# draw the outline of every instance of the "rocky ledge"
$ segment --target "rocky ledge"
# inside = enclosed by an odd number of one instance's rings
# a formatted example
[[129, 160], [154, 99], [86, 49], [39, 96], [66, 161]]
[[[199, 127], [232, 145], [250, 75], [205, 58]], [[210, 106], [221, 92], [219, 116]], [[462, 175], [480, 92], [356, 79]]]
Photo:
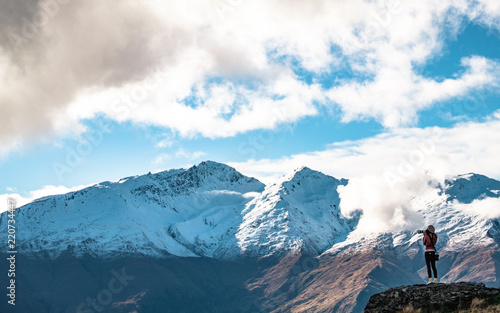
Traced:
[[468, 310], [472, 307], [477, 306], [499, 305], [500, 301], [500, 289], [494, 288], [488, 288], [482, 283], [458, 282], [460, 283], [444, 284], [414, 285], [392, 288], [384, 292], [371, 296], [364, 312], [367, 313], [388, 313], [406, 311], [414, 311], [423, 313], [430, 312], [456, 312], [459, 310]]

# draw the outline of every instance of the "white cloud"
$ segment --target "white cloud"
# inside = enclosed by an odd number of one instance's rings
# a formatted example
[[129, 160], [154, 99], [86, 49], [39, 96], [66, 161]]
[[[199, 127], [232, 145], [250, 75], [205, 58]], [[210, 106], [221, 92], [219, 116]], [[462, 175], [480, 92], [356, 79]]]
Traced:
[[[52, 136], [83, 132], [79, 120], [101, 113], [115, 120], [150, 124], [171, 129], [182, 136], [226, 137], [257, 129], [268, 129], [318, 114], [318, 104], [330, 105], [328, 98], [341, 108], [345, 121], [372, 117], [389, 127], [411, 124], [416, 118], [418, 111], [432, 106], [435, 102], [463, 95], [473, 89], [491, 85], [498, 76], [496, 63], [480, 57], [471, 56], [463, 61], [465, 72], [443, 81], [417, 75], [415, 66], [421, 65], [438, 53], [443, 45], [443, 29], [458, 32], [464, 16], [494, 28], [500, 15], [496, 1], [483, 0], [478, 3], [470, 1], [337, 1], [319, 0], [237, 1], [153, 0], [142, 2], [130, 0], [71, 1], [50, 14], [42, 3], [28, 8], [13, 0], [7, 0], [14, 11], [0, 13], [0, 103], [3, 114], [0, 118], [0, 153], [4, 154], [31, 140], [48, 140]], [[339, 81], [328, 93], [318, 85], [303, 82], [292, 72], [292, 59], [316, 77], [350, 68], [354, 74], [354, 81]], [[45, 13], [47, 19], [27, 35], [24, 30]], [[12, 33], [22, 39], [13, 45]]]
[[286, 174], [302, 166], [307, 166], [339, 178], [341, 177], [350, 178], [369, 176], [376, 176], [384, 179], [394, 186], [417, 172], [425, 172], [434, 177], [442, 178], [446, 175], [453, 175], [470, 172], [474, 172], [500, 179], [500, 169], [497, 165], [500, 152], [500, 137], [493, 134], [500, 133], [500, 112], [496, 112], [483, 123], [475, 122], [462, 123], [451, 129], [434, 127], [422, 129], [410, 128], [392, 130], [374, 137], [353, 141], [347, 141], [335, 143], [322, 150], [298, 154], [277, 159], [264, 159], [230, 163], [241, 172], [268, 181], [277, 176]]
[[457, 202], [459, 201], [454, 200], [453, 206], [457, 208], [464, 211], [469, 214], [477, 215], [488, 218], [493, 219], [500, 218], [500, 198], [494, 198], [488, 197], [483, 199], [477, 199], [468, 204], [462, 203]]
[[[267, 183], [271, 182], [276, 176], [289, 173], [294, 169], [304, 166], [326, 173], [338, 178], [342, 177], [350, 179], [346, 187], [340, 188], [342, 214], [348, 215], [358, 210], [363, 210], [363, 215], [358, 228], [360, 233], [382, 232], [388, 229], [399, 230], [418, 227], [423, 219], [411, 205], [411, 198], [427, 193], [438, 183], [442, 183], [447, 176], [473, 172], [486, 175], [500, 180], [500, 169], [498, 165], [498, 155], [500, 155], [500, 137], [495, 135], [500, 133], [500, 111], [496, 111], [484, 122], [467, 122], [450, 129], [433, 127], [424, 129], [398, 129], [369, 138], [332, 144], [325, 150], [299, 154], [278, 159], [251, 160], [246, 162], [230, 164], [238, 170], [248, 175], [257, 177]], [[500, 216], [498, 199], [487, 199], [463, 205], [463, 209], [492, 218]]]
[[[404, 67], [396, 67], [392, 65], [379, 69], [373, 81], [360, 83], [355, 82], [332, 88], [328, 93], [330, 99], [341, 106], [344, 113], [343, 120], [348, 122], [362, 118], [373, 117], [380, 121], [385, 127], [398, 127], [414, 123], [417, 119], [419, 110], [425, 109], [437, 102], [465, 95], [472, 90], [486, 86], [491, 86], [498, 83], [499, 64], [481, 57], [474, 56], [462, 60], [462, 65], [467, 69], [460, 77], [447, 79], [440, 82], [417, 75], [413, 71], [408, 65]], [[408, 59], [408, 64], [413, 60]]]
[[170, 138], [165, 138], [156, 143], [155, 146], [157, 148], [169, 148], [173, 146], [175, 142], [175, 141]]
[[161, 165], [165, 163], [167, 161], [173, 159], [181, 159], [184, 161], [193, 161], [198, 160], [202, 157], [206, 155], [206, 153], [202, 151], [189, 151], [183, 148], [178, 148], [176, 152], [174, 153], [162, 153], [155, 158], [151, 163], [151, 164], [156, 165]]
[[200, 158], [201, 157], [206, 155], [206, 153], [202, 151], [198, 151], [190, 152], [182, 148], [180, 148], [175, 154], [176, 157], [185, 159], [190, 160], [195, 160]]
[[167, 153], [163, 153], [159, 155], [150, 163], [154, 165], [159, 165], [163, 164], [163, 163], [171, 158], [171, 155]]
[[473, 18], [474, 18], [488, 26], [500, 30], [500, 2], [493, 0], [477, 0], [475, 8], [468, 13]]
[[346, 216], [351, 216], [353, 212], [360, 211], [364, 212], [357, 226], [357, 233], [366, 234], [384, 232], [390, 230], [403, 230], [414, 229], [421, 225], [423, 217], [410, 205], [413, 198], [428, 192], [432, 188], [428, 184], [429, 180], [434, 180], [435, 178], [426, 174], [425, 172], [415, 172], [405, 179], [404, 184], [398, 184], [394, 187], [382, 177], [374, 176], [367, 176], [355, 178], [349, 181], [348, 185], [339, 187], [339, 192], [341, 200], [340, 205], [341, 212]]
[[0, 195], [0, 213], [4, 212], [8, 210], [8, 199], [10, 198], [15, 200], [17, 205], [15, 206], [20, 207], [33, 201], [33, 200], [41, 198], [46, 196], [62, 194], [82, 189], [89, 186], [82, 185], [68, 188], [64, 186], [55, 186], [49, 185], [44, 187], [41, 189], [32, 191], [27, 195], [22, 195], [14, 193], [4, 194]]

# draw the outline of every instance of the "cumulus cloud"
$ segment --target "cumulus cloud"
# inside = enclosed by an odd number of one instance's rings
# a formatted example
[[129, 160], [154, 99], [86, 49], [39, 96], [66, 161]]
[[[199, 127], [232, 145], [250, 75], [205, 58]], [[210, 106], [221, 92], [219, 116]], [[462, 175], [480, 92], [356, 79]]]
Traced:
[[[439, 183], [443, 184], [446, 177], [472, 172], [486, 175], [500, 180], [500, 170], [497, 165], [500, 152], [500, 137], [492, 135], [500, 132], [500, 111], [496, 111], [484, 123], [472, 122], [462, 123], [453, 128], [402, 129], [389, 131], [371, 138], [335, 143], [323, 150], [300, 154], [278, 159], [251, 160], [246, 162], [231, 164], [240, 171], [269, 183], [278, 175], [288, 173], [301, 166], [308, 166], [338, 178], [343, 177], [349, 179], [349, 184], [345, 187], [340, 188], [341, 208], [343, 214], [350, 215], [358, 210], [364, 212], [358, 228], [359, 233], [382, 232], [389, 229], [393, 230], [412, 229], [421, 226], [422, 218], [411, 205], [411, 200], [415, 197], [431, 192]], [[483, 199], [466, 205], [455, 204], [472, 213], [494, 218], [499, 216], [498, 199]]]
[[412, 206], [411, 201], [413, 198], [426, 193], [432, 188], [429, 182], [435, 181], [435, 178], [424, 172], [414, 172], [411, 176], [407, 177], [404, 182], [396, 185], [392, 185], [382, 177], [376, 176], [366, 176], [354, 178], [345, 186], [339, 186], [340, 202], [340, 208], [343, 215], [350, 216], [357, 211], [361, 211], [362, 215], [357, 227], [357, 232], [364, 234], [384, 232], [391, 230], [403, 230], [414, 229], [418, 227], [422, 224], [423, 217]]
[[500, 30], [500, 2], [493, 0], [478, 0], [473, 7], [469, 14], [471, 17], [490, 27]]
[[[0, 69], [0, 105], [3, 114], [0, 123], [0, 145], [11, 145], [17, 141], [35, 137], [54, 131], [56, 121], [78, 94], [87, 88], [99, 85], [108, 86], [120, 85], [145, 75], [145, 69], [158, 63], [157, 49], [164, 44], [157, 36], [161, 30], [159, 20], [145, 8], [131, 5], [132, 1], [125, 1], [117, 3], [113, 1], [65, 1], [32, 1], [30, 6], [19, 5], [17, 1], [7, 1], [7, 6], [17, 8], [13, 11], [2, 10], [3, 15], [14, 13], [1, 30], [0, 59], [3, 65]], [[53, 11], [49, 13], [47, 3], [51, 3]]]
[[[350, 83], [331, 89], [328, 93], [331, 100], [339, 104], [344, 112], [343, 119], [346, 122], [368, 117], [373, 117], [378, 120], [386, 127], [398, 127], [414, 123], [418, 117], [417, 112], [428, 107], [437, 102], [465, 95], [472, 90], [486, 86], [492, 86], [498, 83], [500, 68], [499, 63], [480, 57], [474, 56], [462, 59], [462, 65], [467, 69], [460, 77], [447, 79], [440, 82], [417, 75], [412, 70], [408, 65], [403, 67], [391, 65], [378, 70], [373, 81], [360, 83], [356, 82]], [[407, 59], [409, 64], [413, 59]]]
[[[86, 131], [78, 122], [102, 114], [117, 121], [151, 124], [168, 128], [182, 136], [226, 137], [257, 129], [268, 129], [318, 114], [318, 104], [340, 106], [344, 121], [373, 117], [388, 127], [407, 125], [416, 120], [416, 113], [438, 101], [464, 95], [467, 91], [495, 84], [497, 64], [478, 56], [463, 58], [464, 71], [451, 78], [440, 81], [416, 74], [415, 66], [423, 64], [441, 49], [443, 28], [459, 29], [462, 21], [469, 19], [490, 27], [497, 27], [498, 7], [491, 1], [424, 1], [412, 2], [386, 1], [297, 1], [237, 1], [215, 0], [202, 2], [193, 0], [177, 1], [92, 0], [88, 1], [36, 0], [24, 1], [6, 0], [0, 18], [0, 105], [3, 114], [0, 118], [0, 152], [5, 153], [17, 149], [29, 140], [46, 140], [55, 135]], [[339, 81], [329, 90], [324, 90], [318, 82], [303, 82], [294, 71], [296, 65], [320, 77], [347, 68], [353, 73], [353, 81]]]
[[[415, 128], [393, 129], [373, 137], [352, 141], [338, 142], [330, 145], [323, 150], [307, 152], [276, 159], [254, 159], [243, 162], [235, 162], [230, 164], [242, 172], [270, 182], [277, 175], [284, 175], [302, 166], [307, 166], [334, 176], [338, 178], [342, 177], [349, 178], [371, 175], [382, 177], [393, 185], [398, 183], [417, 171], [429, 172], [436, 177], [472, 172], [488, 175], [493, 178], [500, 179], [500, 169], [497, 165], [500, 152], [500, 137], [492, 135], [500, 132], [500, 111], [496, 111], [483, 122], [467, 122], [459, 124], [452, 128], [427, 127], [423, 129]], [[271, 140], [266, 146], [273, 145]]]
[[461, 203], [455, 200], [453, 206], [468, 213], [469, 214], [477, 215], [488, 218], [495, 219], [500, 218], [500, 198], [494, 198], [489, 197], [482, 199], [477, 199], [470, 203], [469, 204]]

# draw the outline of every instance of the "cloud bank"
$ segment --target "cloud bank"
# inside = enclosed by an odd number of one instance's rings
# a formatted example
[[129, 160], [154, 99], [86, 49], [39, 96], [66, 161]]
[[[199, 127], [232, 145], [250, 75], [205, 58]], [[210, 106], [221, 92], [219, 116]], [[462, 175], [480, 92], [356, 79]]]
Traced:
[[[445, 33], [458, 33], [464, 22], [471, 21], [493, 29], [500, 29], [500, 10], [496, 1], [425, 1], [411, 2], [389, 1], [329, 1], [241, 0], [181, 1], [41, 0], [22, 1], [6, 0], [0, 16], [0, 87], [0, 144], [2, 154], [21, 148], [28, 143], [49, 140], [53, 137], [86, 131], [79, 121], [101, 114], [115, 120], [166, 127], [185, 137], [202, 136], [213, 138], [230, 136], [256, 129], [272, 129], [281, 124], [295, 122], [305, 117], [317, 115], [322, 108], [340, 110], [344, 122], [373, 118], [389, 129], [410, 125], [416, 121], [419, 111], [430, 107], [437, 102], [462, 96], [471, 91], [498, 85], [498, 64], [493, 60], [471, 55], [462, 59], [462, 71], [444, 80], [423, 76], [415, 69], [437, 55], [442, 47]], [[352, 72], [352, 79], [335, 81], [332, 87], [325, 87], [317, 80], [344, 70]], [[311, 72], [312, 82], [302, 80], [297, 70]]]
[[494, 198], [488, 197], [483, 199], [477, 199], [468, 204], [460, 203], [455, 200], [453, 204], [456, 207], [470, 214], [478, 215], [479, 216], [492, 219], [496, 219], [500, 218], [500, 198]]
[[[357, 229], [362, 234], [383, 232], [389, 230], [415, 229], [422, 226], [423, 219], [412, 206], [411, 201], [414, 197], [424, 196], [433, 191], [438, 184], [443, 184], [447, 177], [470, 172], [483, 174], [500, 180], [500, 170], [497, 165], [500, 152], [500, 137], [492, 135], [500, 132], [500, 111], [497, 111], [483, 123], [473, 122], [462, 123], [451, 129], [434, 127], [422, 129], [409, 128], [393, 130], [371, 138], [335, 143], [321, 151], [317, 151], [276, 159], [253, 160], [230, 164], [247, 175], [254, 176], [266, 182], [271, 182], [277, 175], [289, 173], [296, 168], [307, 166], [338, 178], [344, 177], [349, 179], [348, 185], [339, 189], [341, 201], [340, 206], [342, 213], [347, 216], [359, 210], [364, 212]], [[458, 208], [490, 218], [499, 217], [498, 200], [488, 198], [468, 204], [453, 204]]]
[[[484, 174], [496, 179], [500, 179], [500, 170], [497, 165], [497, 157], [500, 152], [500, 137], [492, 135], [500, 132], [500, 110], [487, 118], [485, 122], [466, 122], [458, 124], [452, 128], [441, 128], [437, 127], [393, 129], [373, 137], [352, 141], [346, 141], [333, 143], [322, 150], [307, 152], [275, 159], [262, 159], [230, 164], [240, 171], [267, 181], [271, 180], [278, 175], [284, 175], [302, 166], [307, 166], [339, 178], [343, 177], [350, 178], [371, 175], [383, 177], [393, 185], [417, 171], [422, 170], [433, 173], [437, 177], [452, 174], [458, 174], [472, 172]], [[272, 145], [271, 141], [268, 146]]]

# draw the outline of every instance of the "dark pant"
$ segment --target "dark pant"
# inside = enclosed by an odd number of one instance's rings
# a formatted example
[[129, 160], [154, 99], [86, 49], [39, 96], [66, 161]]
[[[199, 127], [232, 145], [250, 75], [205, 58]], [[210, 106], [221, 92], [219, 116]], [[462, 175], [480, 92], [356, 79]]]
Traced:
[[437, 278], [437, 271], [435, 263], [435, 251], [430, 251], [432, 252], [425, 252], [425, 258], [427, 269], [429, 279], [430, 278], [432, 278], [431, 267], [434, 274], [434, 277]]

